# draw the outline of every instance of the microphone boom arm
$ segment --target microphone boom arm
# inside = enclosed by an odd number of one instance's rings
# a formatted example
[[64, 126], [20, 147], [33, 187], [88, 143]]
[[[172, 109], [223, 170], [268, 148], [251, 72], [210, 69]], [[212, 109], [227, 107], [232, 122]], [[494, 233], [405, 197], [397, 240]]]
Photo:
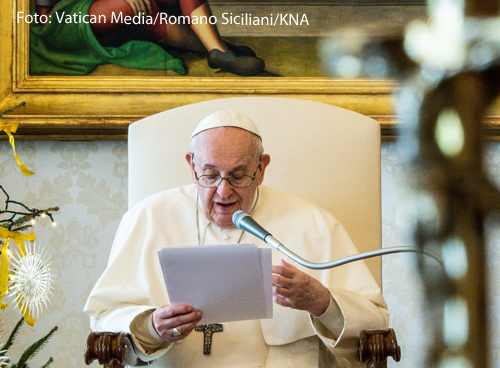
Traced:
[[249, 214], [243, 211], [238, 211], [233, 214], [233, 222], [238, 228], [248, 232], [253, 235], [259, 238], [301, 265], [311, 269], [327, 269], [336, 267], [356, 261], [383, 255], [406, 252], [418, 253], [426, 255], [434, 259], [443, 265], [441, 258], [435, 252], [411, 246], [401, 246], [385, 248], [356, 254], [333, 261], [324, 263], [320, 263], [310, 262], [306, 260], [287, 248], [267, 231], [260, 226]]
[[269, 234], [264, 241], [273, 247], [298, 263], [310, 269], [327, 269], [336, 267], [356, 261], [383, 255], [406, 252], [420, 253], [431, 257], [440, 263], [442, 263], [442, 261], [436, 253], [428, 250], [424, 250], [410, 246], [401, 246], [385, 248], [351, 255], [331, 262], [321, 263], [310, 262], [301, 257], [287, 248], [280, 242], [270, 235]]

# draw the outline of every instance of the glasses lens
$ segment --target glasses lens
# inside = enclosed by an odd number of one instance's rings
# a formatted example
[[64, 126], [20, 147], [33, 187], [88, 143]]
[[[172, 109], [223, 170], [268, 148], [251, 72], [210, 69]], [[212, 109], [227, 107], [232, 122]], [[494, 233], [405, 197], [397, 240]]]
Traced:
[[221, 176], [219, 175], [204, 175], [200, 177], [199, 178], [199, 183], [201, 186], [208, 187], [208, 188], [218, 186], [221, 180]]
[[252, 182], [252, 178], [250, 176], [244, 175], [242, 176], [237, 176], [235, 177], [231, 176], [229, 180], [230, 180], [231, 184], [236, 187], [245, 187], [249, 186]]

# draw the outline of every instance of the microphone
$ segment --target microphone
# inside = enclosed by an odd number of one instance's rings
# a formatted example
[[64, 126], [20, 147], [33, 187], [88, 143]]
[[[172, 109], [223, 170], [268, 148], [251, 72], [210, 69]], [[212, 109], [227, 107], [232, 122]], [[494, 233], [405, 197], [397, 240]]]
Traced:
[[325, 269], [337, 267], [348, 263], [373, 257], [389, 254], [405, 252], [411, 252], [424, 254], [433, 258], [443, 265], [441, 258], [435, 253], [431, 251], [410, 246], [399, 246], [370, 251], [353, 255], [331, 262], [321, 263], [309, 262], [287, 248], [260, 225], [246, 212], [240, 210], [235, 212], [232, 217], [232, 221], [237, 228], [246, 231], [262, 240], [298, 263], [310, 269]]
[[[235, 212], [232, 216], [232, 220], [236, 227], [242, 230], [246, 231], [262, 240], [276, 249], [287, 255], [301, 264], [304, 264], [300, 262], [307, 262], [297, 255], [289, 250], [280, 242], [276, 239], [266, 230], [251, 217], [251, 215], [244, 211], [239, 210]], [[296, 260], [300, 258], [300, 261]]]
[[248, 232], [262, 240], [266, 243], [266, 236], [273, 236], [254, 220], [251, 215], [246, 212], [242, 211], [236, 211], [232, 216], [232, 220], [236, 227], [240, 229]]

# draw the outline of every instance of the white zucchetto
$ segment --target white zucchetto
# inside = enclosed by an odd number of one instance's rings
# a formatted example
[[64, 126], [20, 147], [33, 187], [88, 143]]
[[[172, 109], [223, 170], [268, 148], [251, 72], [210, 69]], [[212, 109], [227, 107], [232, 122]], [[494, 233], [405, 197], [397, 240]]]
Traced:
[[222, 127], [234, 127], [243, 129], [261, 137], [258, 129], [254, 122], [249, 118], [245, 115], [239, 112], [226, 109], [228, 110], [221, 110], [213, 113], [205, 118], [200, 122], [192, 133], [191, 138], [203, 131], [215, 128]]

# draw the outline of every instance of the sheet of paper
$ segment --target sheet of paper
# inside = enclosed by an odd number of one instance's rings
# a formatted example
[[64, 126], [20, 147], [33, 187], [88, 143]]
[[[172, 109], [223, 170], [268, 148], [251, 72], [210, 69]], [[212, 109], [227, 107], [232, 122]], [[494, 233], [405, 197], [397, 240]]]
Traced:
[[171, 304], [188, 304], [203, 312], [203, 317], [200, 324], [246, 320], [272, 318], [271, 249], [260, 249], [252, 244], [233, 244], [228, 245], [194, 246], [163, 248], [159, 253], [160, 261]]

